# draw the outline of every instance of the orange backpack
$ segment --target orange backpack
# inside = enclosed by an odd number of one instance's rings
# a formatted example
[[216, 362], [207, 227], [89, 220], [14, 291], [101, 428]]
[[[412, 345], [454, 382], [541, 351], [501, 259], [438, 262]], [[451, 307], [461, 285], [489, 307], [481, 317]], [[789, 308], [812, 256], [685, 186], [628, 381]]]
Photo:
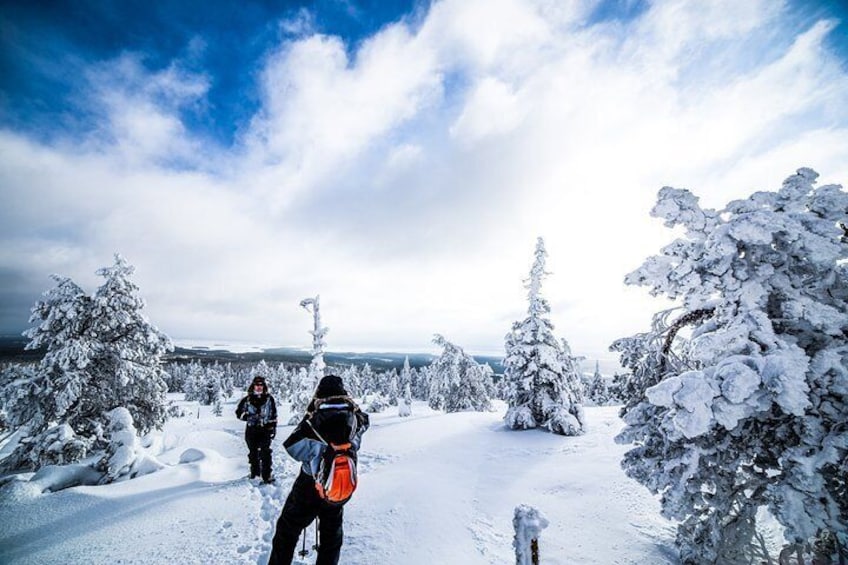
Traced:
[[315, 481], [316, 489], [320, 497], [328, 503], [341, 505], [347, 502], [353, 494], [358, 484], [356, 454], [351, 448], [351, 443], [337, 444], [329, 443], [322, 458]]

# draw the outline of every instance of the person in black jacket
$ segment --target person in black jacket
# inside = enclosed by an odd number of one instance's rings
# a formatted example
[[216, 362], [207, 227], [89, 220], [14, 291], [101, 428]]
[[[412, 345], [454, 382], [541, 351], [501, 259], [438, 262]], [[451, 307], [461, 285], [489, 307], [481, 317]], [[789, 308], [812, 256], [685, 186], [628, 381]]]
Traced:
[[256, 478], [261, 475], [263, 482], [269, 483], [273, 482], [272, 470], [271, 443], [276, 434], [277, 418], [276, 404], [274, 398], [270, 395], [266, 381], [263, 376], [256, 376], [252, 381], [247, 394], [238, 404], [236, 410], [237, 418], [246, 421], [245, 438], [248, 448], [248, 457], [250, 468], [250, 479]]
[[359, 408], [349, 396], [340, 377], [330, 374], [321, 380], [302, 420], [284, 443], [284, 447], [291, 456], [302, 463], [301, 470], [292, 487], [276, 525], [269, 565], [290, 565], [300, 534], [315, 518], [319, 520], [319, 541], [316, 565], [335, 565], [339, 562], [340, 552], [343, 541], [343, 514], [344, 502], [332, 503], [322, 498], [315, 483], [323, 460], [331, 445], [344, 445], [355, 459], [363, 435], [369, 425], [369, 418]]

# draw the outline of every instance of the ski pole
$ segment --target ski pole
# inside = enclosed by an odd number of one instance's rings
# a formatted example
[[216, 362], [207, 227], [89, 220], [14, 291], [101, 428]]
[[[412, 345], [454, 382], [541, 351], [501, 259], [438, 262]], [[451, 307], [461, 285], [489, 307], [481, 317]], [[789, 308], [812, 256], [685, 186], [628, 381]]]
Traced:
[[299, 553], [300, 558], [301, 557], [306, 557], [308, 554], [308, 550], [307, 552], [306, 545], [307, 530], [308, 529], [304, 528], [303, 533], [303, 542], [302, 549]]
[[318, 526], [319, 520], [316, 516], [315, 523], [315, 545], [312, 547], [317, 551], [319, 548], [319, 528]]

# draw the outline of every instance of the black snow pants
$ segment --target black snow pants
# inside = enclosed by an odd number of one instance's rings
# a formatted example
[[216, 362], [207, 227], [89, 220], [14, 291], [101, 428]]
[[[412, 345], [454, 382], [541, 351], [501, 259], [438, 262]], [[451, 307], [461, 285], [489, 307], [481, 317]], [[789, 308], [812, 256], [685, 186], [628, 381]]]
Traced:
[[272, 474], [271, 443], [271, 431], [261, 426], [247, 426], [245, 430], [245, 438], [248, 448], [248, 456], [251, 477], [255, 477], [260, 476], [264, 479], [270, 479]]
[[343, 538], [343, 506], [330, 505], [321, 499], [316, 490], [313, 478], [301, 471], [294, 483], [277, 522], [269, 565], [290, 565], [301, 533], [317, 517], [319, 521], [319, 547], [315, 565], [338, 565]]

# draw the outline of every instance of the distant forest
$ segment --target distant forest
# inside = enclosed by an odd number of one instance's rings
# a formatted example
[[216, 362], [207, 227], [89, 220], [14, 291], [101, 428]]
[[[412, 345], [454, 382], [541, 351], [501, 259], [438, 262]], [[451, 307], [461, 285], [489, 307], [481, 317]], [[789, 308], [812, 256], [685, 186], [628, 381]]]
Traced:
[[[175, 347], [174, 351], [164, 356], [163, 362], [187, 362], [198, 360], [207, 363], [238, 363], [254, 364], [264, 359], [268, 363], [285, 363], [300, 366], [308, 366], [312, 358], [312, 352], [290, 348], [278, 348], [266, 349], [261, 352], [252, 352], [236, 353], [222, 349], [204, 348], [190, 348]], [[361, 353], [339, 352], [326, 352], [324, 356], [325, 362], [331, 366], [364, 365], [368, 363], [373, 369], [383, 371], [394, 369], [399, 371], [403, 366], [404, 360], [408, 355], [410, 367], [419, 368], [429, 364], [436, 356], [418, 353], [375, 352]], [[0, 336], [0, 362], [35, 362], [41, 359], [44, 352], [40, 350], [26, 350], [27, 338], [15, 336]], [[503, 374], [502, 358], [493, 356], [473, 356], [478, 363], [487, 363], [495, 374]]]

